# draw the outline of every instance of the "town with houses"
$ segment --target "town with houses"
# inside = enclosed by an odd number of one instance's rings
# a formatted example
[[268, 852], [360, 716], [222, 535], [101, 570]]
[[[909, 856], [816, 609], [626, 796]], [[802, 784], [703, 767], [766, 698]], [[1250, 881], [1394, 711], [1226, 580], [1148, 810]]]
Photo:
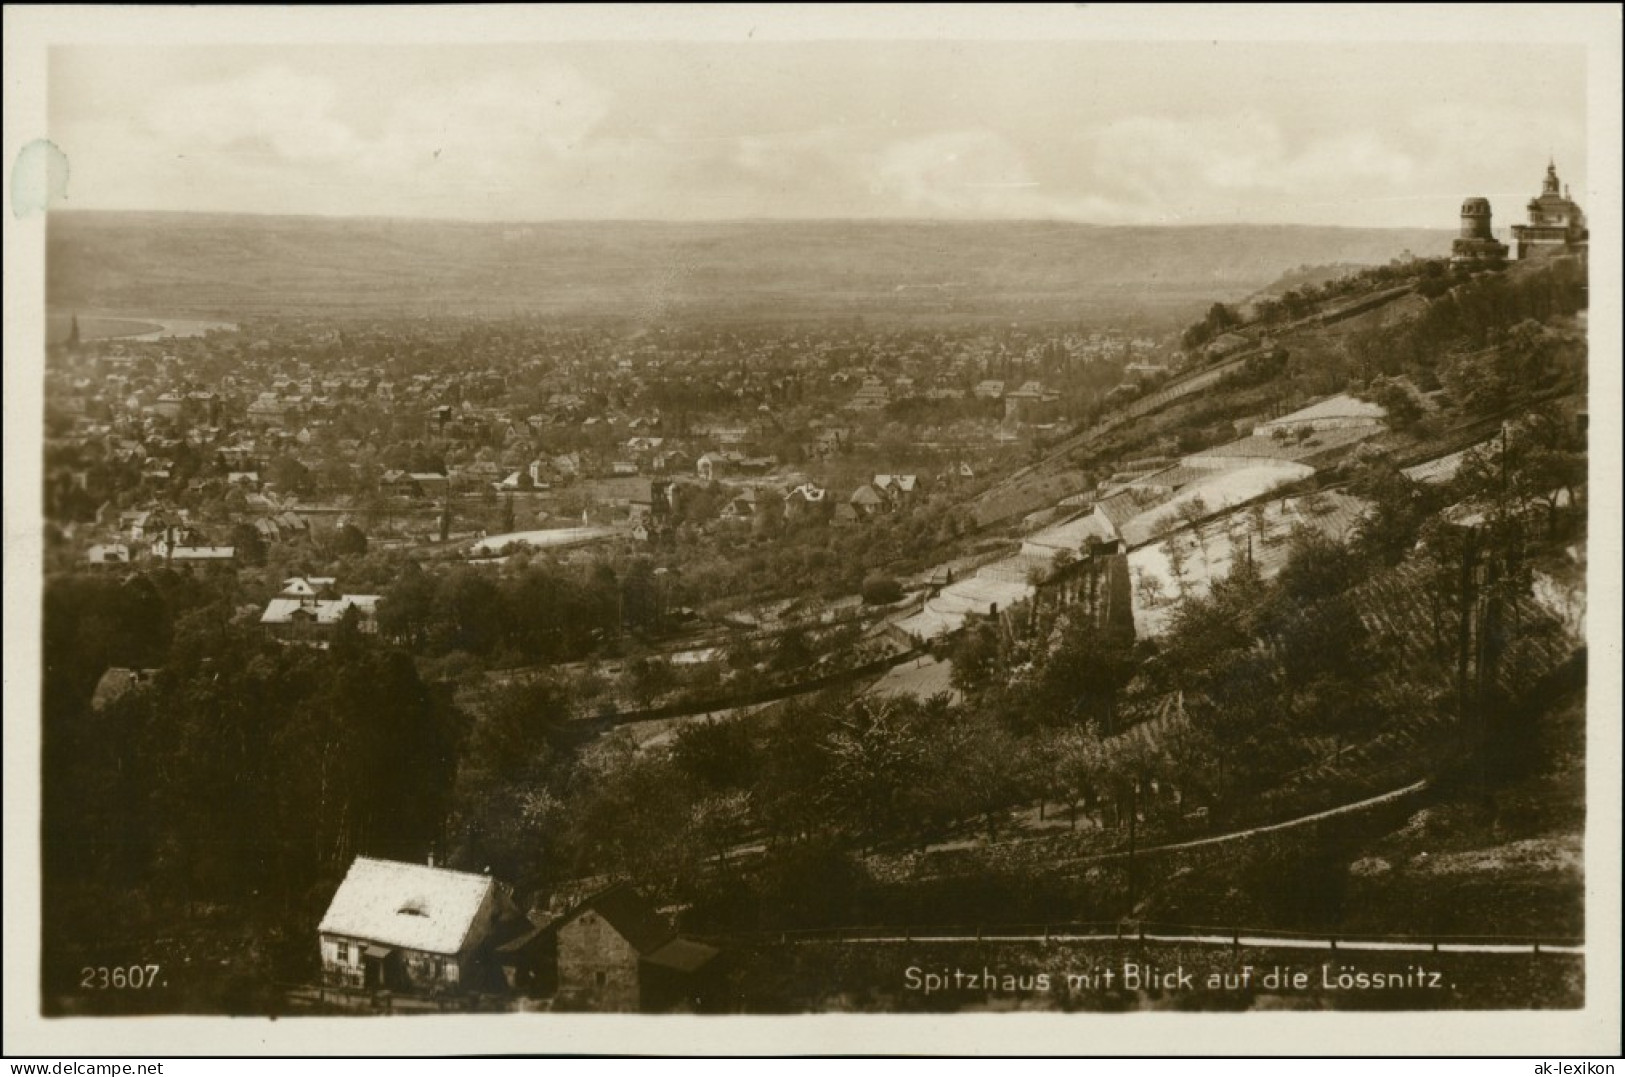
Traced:
[[[1167, 343], [1116, 331], [896, 333], [880, 340], [799, 334], [672, 334], [669, 340], [638, 340], [514, 324], [499, 332], [406, 325], [321, 329], [296, 323], [211, 328], [198, 335], [155, 340], [85, 339], [73, 315], [48, 373], [51, 420], [48, 467], [54, 556], [96, 568], [159, 563], [172, 568], [254, 567], [273, 549], [336, 554], [371, 547], [488, 561], [506, 551], [630, 542], [652, 554], [720, 531], [747, 535], [793, 528], [853, 527], [973, 487], [980, 470], [1052, 433], [1066, 420], [1061, 385], [1077, 413], [1167, 377], [1173, 360]], [[262, 623], [282, 632], [307, 611], [326, 624], [352, 605], [368, 623], [377, 596], [343, 596], [332, 578], [269, 596]], [[480, 331], [491, 335], [471, 365], [417, 373]]]
[[[1146, 924], [1271, 919], [1285, 931], [1394, 935], [1401, 910], [1425, 908], [1432, 936], [1483, 935], [1462, 895], [1513, 893], [1497, 910], [1545, 946], [1517, 970], [1577, 991], [1560, 957], [1582, 922], [1564, 802], [1526, 794], [1528, 760], [1572, 768], [1573, 757], [1530, 733], [1530, 685], [1584, 715], [1586, 225], [1552, 165], [1511, 245], [1497, 241], [1487, 199], [1467, 198], [1452, 250], [1324, 271], [1316, 280], [1209, 306], [1203, 319], [917, 324], [817, 323], [296, 314], [189, 323], [91, 310], [52, 310], [46, 370], [47, 773], [106, 774], [138, 804], [124, 819], [50, 801], [47, 820], [95, 836], [47, 855], [66, 924], [121, 878], [142, 891], [140, 909], [216, 980], [154, 1005], [239, 1012], [708, 1011], [965, 1007], [985, 996], [864, 995], [837, 944], [876, 925], [993, 923], [1001, 906], [1048, 944], [1056, 922], [1089, 921], [1146, 946]], [[1478, 817], [1449, 799], [1493, 772], [1519, 871], [1426, 900], [1432, 870], [1406, 850], [1421, 826], [1447, 857], [1467, 858]], [[1337, 890], [1246, 891], [1237, 863], [1319, 880], [1332, 853], [1291, 844], [1321, 819], [1372, 806], [1420, 812], [1338, 837]], [[91, 958], [48, 922], [48, 945], [71, 955], [45, 978], [54, 1013], [97, 1012], [62, 981]], [[1153, 851], [1247, 840], [1245, 855], [1176, 862]], [[241, 855], [183, 853], [220, 847], [229, 824]]]

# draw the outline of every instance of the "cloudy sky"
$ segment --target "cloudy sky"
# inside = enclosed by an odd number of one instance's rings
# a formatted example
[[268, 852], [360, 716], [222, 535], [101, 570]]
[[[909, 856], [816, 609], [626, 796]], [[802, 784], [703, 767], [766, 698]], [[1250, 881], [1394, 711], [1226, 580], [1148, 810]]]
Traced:
[[639, 41], [521, 45], [56, 47], [48, 53], [48, 132], [71, 161], [68, 207], [502, 219], [1041, 218], [1107, 223], [1272, 222], [1450, 227], [1465, 194], [1492, 198], [1500, 228], [1537, 189], [1549, 154], [1583, 201], [1586, 177], [1585, 53], [1565, 45], [911, 41], [749, 42]]

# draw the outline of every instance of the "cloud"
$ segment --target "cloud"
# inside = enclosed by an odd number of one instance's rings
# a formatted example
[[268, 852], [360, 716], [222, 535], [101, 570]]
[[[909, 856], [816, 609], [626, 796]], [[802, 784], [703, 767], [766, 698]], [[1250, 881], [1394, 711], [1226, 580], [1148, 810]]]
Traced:
[[207, 205], [211, 187], [252, 196], [263, 209], [285, 212], [334, 211], [495, 216], [532, 211], [547, 215], [546, 191], [563, 183], [587, 184], [583, 169], [615, 159], [592, 141], [612, 104], [610, 95], [569, 66], [537, 64], [523, 69], [427, 78], [408, 72], [396, 86], [375, 84], [366, 94], [356, 92], [357, 80], [270, 65], [214, 83], [165, 88], [154, 96], [142, 115], [150, 138], [141, 155], [152, 172], [171, 172]]
[[936, 133], [892, 144], [881, 151], [870, 174], [873, 191], [899, 202], [904, 208], [958, 215], [985, 213], [1002, 216], [1028, 216], [1040, 202], [1032, 196], [1038, 185], [1019, 150], [1002, 136], [987, 130], [965, 130]]
[[1113, 202], [1187, 216], [1211, 215], [1237, 205], [1258, 205], [1257, 196], [1276, 196], [1287, 202], [1302, 200], [1335, 201], [1353, 191], [1373, 187], [1401, 187], [1414, 181], [1419, 167], [1412, 154], [1371, 132], [1347, 131], [1312, 137], [1293, 146], [1275, 121], [1252, 112], [1218, 118], [1187, 120], [1158, 117], [1130, 117], [1086, 135], [1093, 187]]
[[156, 95], [145, 116], [151, 132], [179, 152], [223, 151], [238, 153], [267, 153], [292, 161], [331, 161], [345, 158], [358, 148], [354, 131], [333, 115], [336, 94], [330, 81], [318, 75], [297, 72], [281, 67], [267, 67], [212, 85], [167, 88]]
[[423, 163], [436, 159], [449, 166], [472, 168], [485, 174], [532, 166], [539, 159], [558, 158], [581, 149], [607, 114], [611, 103], [609, 95], [568, 66], [536, 66], [521, 72], [502, 72], [452, 84], [423, 86], [403, 96], [395, 106], [376, 149], [384, 164]]

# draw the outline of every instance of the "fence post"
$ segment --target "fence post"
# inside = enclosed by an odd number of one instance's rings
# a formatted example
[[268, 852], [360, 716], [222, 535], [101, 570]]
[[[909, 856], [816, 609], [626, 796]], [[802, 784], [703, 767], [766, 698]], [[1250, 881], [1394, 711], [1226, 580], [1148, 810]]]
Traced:
[[982, 941], [982, 937], [983, 931], [982, 927], [979, 923], [976, 928], [976, 941]]
[[1540, 943], [1536, 941], [1532, 943], [1532, 953], [1537, 955], [1541, 952], [1540, 947]]
[[1337, 952], [1337, 939], [1334, 934], [1330, 939], [1330, 948], [1333, 952]]
[[1050, 926], [1046, 924], [1043, 930], [1043, 941], [1047, 944], [1050, 940], [1050, 933], [1051, 931]]
[[1233, 928], [1232, 939], [1233, 948], [1239, 951], [1239, 928]]

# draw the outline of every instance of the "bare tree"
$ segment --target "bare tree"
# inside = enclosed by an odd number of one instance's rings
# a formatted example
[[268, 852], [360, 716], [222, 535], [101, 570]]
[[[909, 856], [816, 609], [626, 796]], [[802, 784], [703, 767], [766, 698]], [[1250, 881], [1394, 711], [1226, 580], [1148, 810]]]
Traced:
[[1183, 598], [1186, 592], [1186, 579], [1187, 575], [1184, 544], [1182, 539], [1177, 533], [1169, 536], [1162, 544], [1162, 549], [1168, 563], [1170, 575], [1173, 577], [1179, 597]]
[[1154, 608], [1163, 602], [1165, 595], [1165, 588], [1160, 577], [1147, 571], [1142, 567], [1136, 567], [1134, 571], [1136, 593], [1145, 607]]

